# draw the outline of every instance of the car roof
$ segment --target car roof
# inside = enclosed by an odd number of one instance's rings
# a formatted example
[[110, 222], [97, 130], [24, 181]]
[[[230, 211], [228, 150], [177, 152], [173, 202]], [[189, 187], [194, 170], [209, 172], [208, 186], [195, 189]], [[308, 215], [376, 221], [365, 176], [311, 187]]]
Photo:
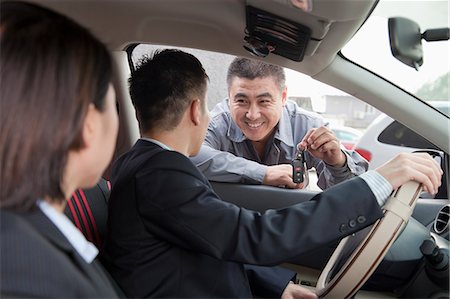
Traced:
[[305, 74], [314, 75], [323, 70], [363, 23], [376, 2], [372, 0], [356, 1], [351, 0], [321, 1], [314, 1], [312, 11], [308, 13], [296, 8], [286, 0], [247, 0], [150, 0], [146, 1], [138, 0], [66, 0], [62, 1], [46, 0], [34, 0], [72, 17], [93, 31], [113, 50], [122, 50], [131, 43], [148, 43], [197, 48], [207, 50], [224, 52], [238, 56], [251, 56], [242, 46], [246, 24], [246, 4], [274, 14], [280, 17], [300, 23], [311, 29], [311, 40], [307, 46], [305, 56], [301, 64], [282, 59], [275, 55], [269, 55], [266, 60], [277, 64], [295, 68]]

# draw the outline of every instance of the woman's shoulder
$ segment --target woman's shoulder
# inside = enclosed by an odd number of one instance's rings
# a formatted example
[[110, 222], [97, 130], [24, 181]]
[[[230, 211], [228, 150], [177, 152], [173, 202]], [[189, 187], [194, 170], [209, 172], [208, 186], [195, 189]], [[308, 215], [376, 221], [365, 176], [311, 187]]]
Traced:
[[68, 255], [69, 253], [64, 251], [44, 237], [36, 228], [18, 213], [0, 210], [1, 226], [0, 224], [2, 250], [1, 259], [1, 274], [2, 280], [1, 293], [10, 295], [19, 294], [34, 297], [48, 296], [58, 290], [60, 295], [67, 294], [75, 294], [75, 286], [73, 280], [73, 274], [79, 272]]

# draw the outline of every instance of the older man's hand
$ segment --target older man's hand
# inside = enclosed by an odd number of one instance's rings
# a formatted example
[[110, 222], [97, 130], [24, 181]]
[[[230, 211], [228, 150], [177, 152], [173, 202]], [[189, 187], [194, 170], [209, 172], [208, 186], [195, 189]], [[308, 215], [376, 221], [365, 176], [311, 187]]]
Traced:
[[281, 164], [279, 165], [268, 166], [266, 173], [263, 180], [263, 184], [266, 185], [281, 187], [280, 186], [286, 187], [292, 189], [301, 189], [305, 187], [303, 183], [298, 184], [294, 183], [292, 178], [293, 170], [292, 165], [288, 164]]
[[301, 141], [297, 146], [298, 148], [303, 150], [306, 149], [315, 157], [322, 160], [329, 165], [336, 167], [343, 167], [346, 163], [346, 155], [342, 152], [340, 142], [335, 135], [328, 127], [322, 126], [322, 127], [310, 129]]

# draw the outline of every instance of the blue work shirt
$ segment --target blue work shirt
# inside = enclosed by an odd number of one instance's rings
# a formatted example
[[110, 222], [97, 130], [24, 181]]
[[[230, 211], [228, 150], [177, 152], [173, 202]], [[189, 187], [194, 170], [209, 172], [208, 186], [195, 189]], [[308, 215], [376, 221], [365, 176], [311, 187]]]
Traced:
[[[227, 182], [262, 183], [267, 170], [267, 165], [290, 164], [296, 154], [296, 146], [310, 129], [328, 125], [319, 114], [300, 108], [295, 102], [287, 100], [278, 124], [263, 158], [259, 157], [251, 141], [247, 139], [241, 130], [232, 119], [227, 98], [216, 105], [210, 113], [211, 119], [204, 142], [198, 155], [191, 158], [210, 181]], [[343, 167], [334, 167], [327, 164], [323, 161], [314, 157], [306, 150], [305, 155], [306, 164], [308, 169], [315, 168], [318, 176], [317, 184], [322, 190], [354, 176], [364, 173], [368, 168], [368, 162], [357, 153], [353, 151], [349, 151], [342, 147], [342, 151], [345, 153], [347, 162]]]

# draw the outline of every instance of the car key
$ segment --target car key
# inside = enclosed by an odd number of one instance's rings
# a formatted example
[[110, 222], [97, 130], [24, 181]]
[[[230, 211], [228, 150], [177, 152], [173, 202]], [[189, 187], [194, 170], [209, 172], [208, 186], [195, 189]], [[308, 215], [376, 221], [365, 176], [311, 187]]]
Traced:
[[296, 157], [292, 160], [293, 174], [292, 178], [294, 183], [303, 183], [304, 181], [305, 175], [305, 171], [306, 169], [305, 164], [304, 151], [302, 150], [298, 150], [296, 154]]

